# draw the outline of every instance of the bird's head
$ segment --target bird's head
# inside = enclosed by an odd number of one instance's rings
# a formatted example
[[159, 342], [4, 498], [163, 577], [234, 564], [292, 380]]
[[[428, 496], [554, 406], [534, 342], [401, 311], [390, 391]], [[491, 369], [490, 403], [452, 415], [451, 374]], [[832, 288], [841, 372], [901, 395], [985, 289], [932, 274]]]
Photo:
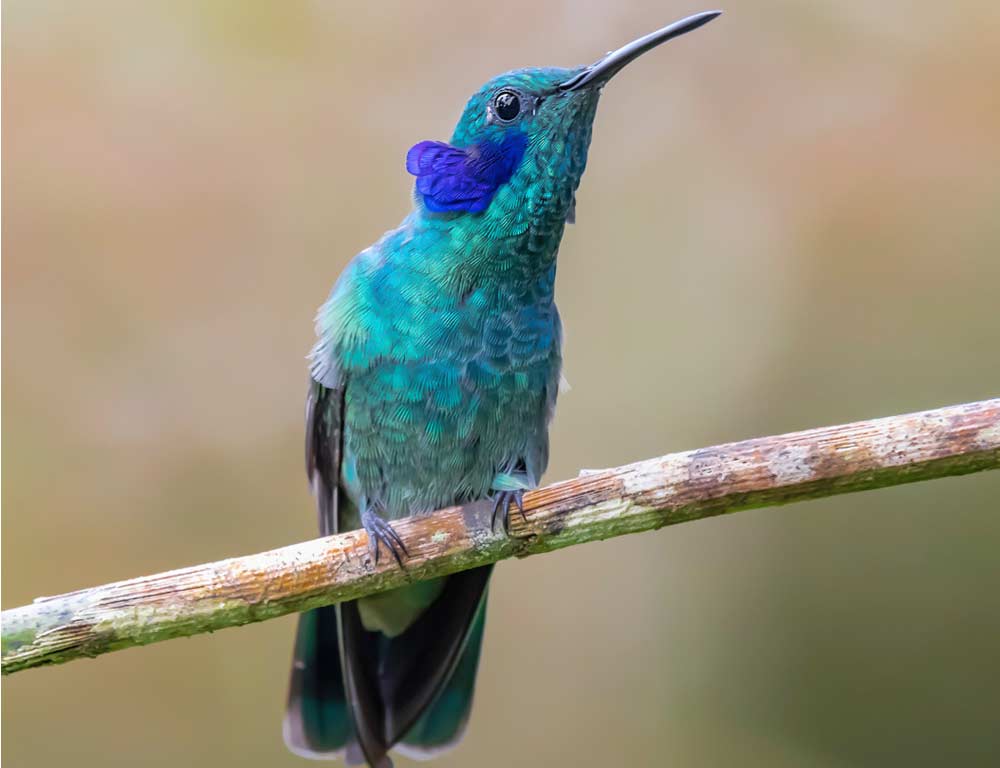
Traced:
[[507, 185], [520, 181], [525, 189], [548, 178], [552, 184], [542, 184], [538, 192], [540, 202], [553, 198], [567, 209], [584, 169], [594, 115], [601, 89], [615, 74], [644, 53], [673, 38], [693, 30], [717, 17], [722, 12], [714, 11], [693, 15], [638, 39], [610, 53], [590, 65], [570, 69], [544, 68], [514, 70], [492, 79], [470, 98], [449, 143], [424, 141], [411, 148], [407, 156], [407, 170], [416, 177], [416, 196], [425, 209], [433, 213], [462, 212], [476, 214], [486, 211], [499, 191]]

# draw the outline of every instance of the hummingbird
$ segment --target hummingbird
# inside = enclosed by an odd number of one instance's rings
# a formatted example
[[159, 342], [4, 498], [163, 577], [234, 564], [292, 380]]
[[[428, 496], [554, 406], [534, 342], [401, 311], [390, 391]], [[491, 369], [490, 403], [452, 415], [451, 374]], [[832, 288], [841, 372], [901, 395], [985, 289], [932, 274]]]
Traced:
[[[322, 535], [364, 528], [372, 560], [392, 556], [402, 568], [408, 552], [391, 521], [449, 506], [490, 499], [494, 520], [506, 528], [526, 489], [536, 488], [549, 460], [548, 430], [560, 386], [562, 327], [554, 299], [557, 254], [566, 223], [575, 220], [575, 194], [584, 170], [601, 89], [628, 64], [658, 45], [708, 23], [722, 12], [712, 11], [690, 16], [629, 43], [585, 67], [516, 69], [491, 79], [469, 99], [449, 142], [421, 141], [408, 150], [404, 166], [415, 178], [412, 209], [400, 226], [352, 258], [318, 312], [306, 406], [306, 465]], [[490, 565], [304, 613], [298, 623], [283, 735], [291, 751], [310, 758], [343, 757], [348, 764], [391, 768], [390, 750], [415, 759], [429, 759], [457, 745], [468, 723], [483, 635]]]

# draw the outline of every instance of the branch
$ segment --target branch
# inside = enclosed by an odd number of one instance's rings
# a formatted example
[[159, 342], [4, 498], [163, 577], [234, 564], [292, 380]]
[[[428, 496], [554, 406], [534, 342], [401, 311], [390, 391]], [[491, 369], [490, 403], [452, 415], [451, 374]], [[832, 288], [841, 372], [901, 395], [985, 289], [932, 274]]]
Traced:
[[525, 519], [514, 513], [509, 537], [489, 530], [489, 502], [445, 509], [431, 515], [393, 523], [410, 552], [403, 571], [386, 555], [374, 566], [363, 531], [352, 531], [264, 552], [45, 598], [2, 613], [2, 674], [169, 639], [270, 619], [486, 564], [730, 512], [991, 469], [1000, 468], [1000, 398], [912, 414], [750, 440], [664, 456], [616, 468], [592, 472], [524, 495]]

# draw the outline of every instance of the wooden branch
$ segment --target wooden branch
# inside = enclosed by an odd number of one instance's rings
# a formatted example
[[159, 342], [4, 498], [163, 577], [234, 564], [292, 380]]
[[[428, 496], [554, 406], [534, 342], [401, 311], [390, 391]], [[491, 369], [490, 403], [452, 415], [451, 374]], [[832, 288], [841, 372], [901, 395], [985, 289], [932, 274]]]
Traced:
[[394, 524], [410, 552], [403, 571], [384, 553], [377, 566], [370, 560], [366, 534], [353, 531], [268, 551], [46, 598], [2, 613], [2, 674], [135, 646], [246, 624], [359, 597], [424, 579], [495, 562], [740, 510], [1000, 468], [1000, 398], [912, 414], [750, 440], [664, 456], [613, 469], [584, 473], [578, 478], [525, 494], [525, 520], [514, 511], [510, 537], [489, 530], [489, 503], [452, 508]]

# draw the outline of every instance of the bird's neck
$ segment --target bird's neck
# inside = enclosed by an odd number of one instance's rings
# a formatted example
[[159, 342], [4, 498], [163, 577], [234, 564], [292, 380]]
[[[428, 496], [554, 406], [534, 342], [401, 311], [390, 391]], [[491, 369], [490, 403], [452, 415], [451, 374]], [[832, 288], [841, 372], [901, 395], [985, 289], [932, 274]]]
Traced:
[[434, 273], [438, 281], [458, 285], [463, 291], [474, 285], [489, 283], [503, 284], [516, 293], [533, 294], [538, 283], [553, 279], [557, 254], [585, 162], [586, 146], [561, 165], [561, 173], [551, 174], [538, 167], [539, 159], [530, 152], [525, 156], [525, 162], [508, 184], [498, 191], [487, 210], [479, 214], [435, 214], [419, 208], [412, 213], [409, 223], [415, 235], [429, 245], [426, 252], [434, 255], [423, 260], [423, 268]]

